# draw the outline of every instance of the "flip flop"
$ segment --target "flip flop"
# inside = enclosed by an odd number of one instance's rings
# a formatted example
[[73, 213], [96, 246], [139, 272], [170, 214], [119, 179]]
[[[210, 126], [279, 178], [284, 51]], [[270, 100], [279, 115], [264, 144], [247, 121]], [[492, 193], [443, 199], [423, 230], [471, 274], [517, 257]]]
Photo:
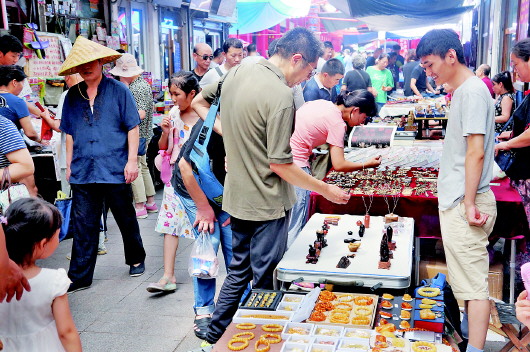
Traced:
[[194, 322], [194, 332], [196, 336], [200, 339], [205, 340], [206, 338], [208, 327], [213, 319], [210, 317], [203, 317], [205, 318], [195, 319]]

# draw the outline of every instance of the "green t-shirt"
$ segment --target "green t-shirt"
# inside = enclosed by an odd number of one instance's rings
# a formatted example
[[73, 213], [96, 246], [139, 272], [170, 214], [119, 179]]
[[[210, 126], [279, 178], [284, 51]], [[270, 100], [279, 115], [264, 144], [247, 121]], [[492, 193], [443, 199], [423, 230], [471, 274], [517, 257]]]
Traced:
[[378, 93], [376, 99], [375, 99], [377, 103], [387, 103], [387, 92], [382, 90], [382, 86], [389, 87], [394, 87], [394, 82], [393, 77], [391, 71], [387, 69], [379, 70], [373, 66], [369, 66], [366, 71], [370, 76], [372, 83], [373, 88], [375, 88]]
[[[296, 199], [293, 186], [282, 179], [270, 169], [270, 164], [287, 164], [293, 162], [290, 144], [290, 138], [293, 131], [295, 110], [292, 89], [288, 87], [284, 76], [279, 68], [262, 58], [257, 63], [240, 65], [233, 68], [225, 75], [221, 93], [220, 117], [227, 160], [227, 173], [223, 197], [223, 209], [231, 215], [239, 219], [253, 221], [264, 221], [282, 218], [295, 203]], [[210, 104], [214, 99], [218, 82], [205, 86], [201, 93]]]

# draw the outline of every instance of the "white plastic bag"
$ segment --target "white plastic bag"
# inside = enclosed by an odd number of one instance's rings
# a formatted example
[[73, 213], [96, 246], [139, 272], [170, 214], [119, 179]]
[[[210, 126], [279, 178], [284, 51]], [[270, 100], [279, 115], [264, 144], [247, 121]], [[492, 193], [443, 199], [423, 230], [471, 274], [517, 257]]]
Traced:
[[219, 268], [219, 263], [213, 247], [209, 232], [202, 231], [196, 239], [193, 245], [190, 257], [188, 269], [190, 276], [205, 279], [215, 278], [218, 274]]

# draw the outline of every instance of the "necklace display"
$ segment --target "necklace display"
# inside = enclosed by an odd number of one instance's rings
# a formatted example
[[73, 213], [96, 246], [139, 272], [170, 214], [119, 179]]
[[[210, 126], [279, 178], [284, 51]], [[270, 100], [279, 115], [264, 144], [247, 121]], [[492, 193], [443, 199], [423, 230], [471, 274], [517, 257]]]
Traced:
[[369, 204], [367, 207], [364, 196], [363, 194], [362, 198], [365, 209], [364, 224], [365, 228], [369, 228], [370, 226], [370, 217], [369, 212], [372, 206], [373, 200], [373, 194], [370, 194], [369, 197]]
[[438, 169], [398, 168], [380, 168], [376, 169], [367, 169], [360, 171], [347, 173], [334, 171], [330, 172], [324, 180], [326, 183], [335, 185], [349, 192], [353, 195], [376, 195], [397, 196], [401, 195], [408, 196], [437, 196], [436, 180], [438, 175]]
[[393, 207], [391, 211], [389, 201], [387, 196], [384, 196], [384, 200], [387, 206], [388, 210], [389, 213], [385, 215], [385, 221], [386, 223], [399, 221], [398, 220], [398, 216], [394, 214], [394, 212], [396, 208], [399, 201], [400, 196], [399, 194], [397, 195], [393, 195], [391, 196], [393, 204]]

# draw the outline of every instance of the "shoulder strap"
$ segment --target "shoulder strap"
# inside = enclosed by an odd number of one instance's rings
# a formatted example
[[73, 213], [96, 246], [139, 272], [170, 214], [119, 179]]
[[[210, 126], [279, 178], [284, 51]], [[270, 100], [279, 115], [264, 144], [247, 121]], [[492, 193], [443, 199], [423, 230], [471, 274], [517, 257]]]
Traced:
[[200, 155], [206, 154], [206, 148], [210, 139], [217, 113], [219, 109], [220, 101], [221, 88], [223, 83], [223, 79], [218, 84], [216, 95], [201, 129], [197, 138], [194, 142], [193, 149]]
[[217, 67], [216, 65], [215, 69], [219, 76], [222, 77], [223, 75], [223, 73], [218, 65]]
[[365, 85], [365, 90], [368, 86], [365, 79], [361, 73], [360, 74], [359, 70], [355, 69], [353, 70], [360, 76], [362, 80]]

